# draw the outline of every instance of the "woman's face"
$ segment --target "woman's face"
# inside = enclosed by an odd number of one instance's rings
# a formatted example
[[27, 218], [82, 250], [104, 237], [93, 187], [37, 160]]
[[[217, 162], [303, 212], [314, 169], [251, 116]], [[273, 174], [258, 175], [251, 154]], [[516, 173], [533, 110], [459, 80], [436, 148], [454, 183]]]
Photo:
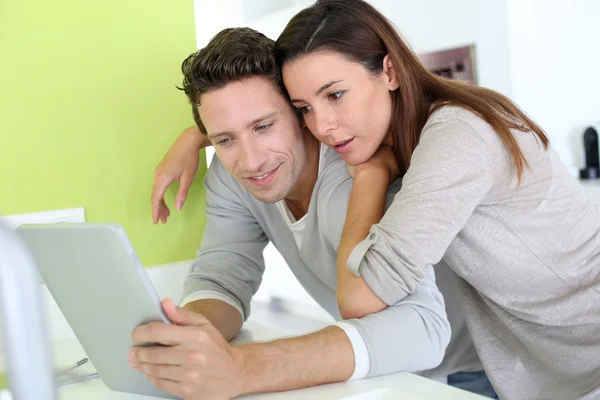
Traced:
[[302, 112], [306, 125], [317, 139], [336, 150], [348, 165], [357, 165], [369, 160], [382, 143], [391, 144], [391, 138], [388, 134], [392, 111], [392, 101], [391, 92], [398, 88], [395, 72], [387, 55], [384, 60], [382, 73], [377, 76], [372, 74], [360, 64], [349, 60], [339, 53], [329, 51], [312, 53], [284, 64], [282, 71], [284, 81], [293, 105]]

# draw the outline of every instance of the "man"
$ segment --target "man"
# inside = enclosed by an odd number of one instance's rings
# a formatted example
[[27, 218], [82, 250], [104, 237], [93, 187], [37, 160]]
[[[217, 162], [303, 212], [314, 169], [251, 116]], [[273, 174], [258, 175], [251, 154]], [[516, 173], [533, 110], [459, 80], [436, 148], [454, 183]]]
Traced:
[[[255, 31], [240, 28], [223, 30], [204, 48], [184, 62], [184, 90], [198, 111], [197, 124], [215, 147], [218, 160], [214, 160], [206, 176], [207, 204], [207, 222], [201, 249], [186, 281], [183, 310], [167, 300], [163, 307], [175, 325], [154, 323], [136, 329], [132, 336], [135, 343], [158, 342], [172, 347], [134, 348], [131, 353], [132, 365], [142, 371], [160, 388], [185, 398], [228, 398], [247, 393], [285, 390], [401, 371], [417, 372], [429, 369], [426, 375], [438, 378], [454, 372], [481, 369], [461, 318], [456, 322], [452, 350], [438, 368], [450, 335], [442, 298], [436, 286], [433, 270], [414, 293], [395, 305], [372, 315], [346, 320], [309, 335], [266, 343], [233, 347], [226, 342], [236, 335], [248, 315], [251, 298], [258, 288], [264, 267], [262, 252], [268, 241], [272, 241], [309, 294], [333, 316], [339, 319], [335, 293], [336, 271], [336, 254], [345, 218], [348, 197], [352, 183], [344, 163], [335, 152], [319, 144], [309, 132], [304, 131], [288, 100], [272, 55], [273, 42]], [[155, 216], [164, 220], [169, 213], [165, 208], [155, 210]], [[389, 201], [400, 186], [396, 184], [390, 191]], [[199, 141], [189, 150], [197, 153]]]

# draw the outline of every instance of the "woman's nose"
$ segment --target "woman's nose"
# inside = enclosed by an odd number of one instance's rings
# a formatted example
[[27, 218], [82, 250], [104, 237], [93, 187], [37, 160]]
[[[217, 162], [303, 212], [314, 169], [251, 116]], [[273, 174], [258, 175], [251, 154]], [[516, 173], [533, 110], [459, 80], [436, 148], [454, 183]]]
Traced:
[[330, 136], [337, 126], [334, 116], [330, 113], [324, 110], [316, 114], [316, 133], [322, 136]]

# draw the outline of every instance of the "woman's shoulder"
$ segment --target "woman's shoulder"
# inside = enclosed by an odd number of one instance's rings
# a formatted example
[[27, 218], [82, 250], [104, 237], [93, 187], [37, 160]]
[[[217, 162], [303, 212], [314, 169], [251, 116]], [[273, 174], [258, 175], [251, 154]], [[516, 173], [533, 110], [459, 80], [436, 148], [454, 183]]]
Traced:
[[428, 129], [434, 125], [443, 124], [461, 123], [461, 122], [471, 126], [475, 129], [478, 130], [485, 128], [487, 124], [479, 115], [465, 107], [447, 104], [449, 105], [438, 106], [430, 115], [425, 125], [424, 130]]
[[442, 134], [446, 136], [450, 136], [457, 135], [461, 136], [466, 135], [479, 138], [489, 146], [495, 147], [503, 145], [492, 126], [475, 112], [465, 107], [454, 105], [443, 105], [437, 107], [430, 115], [422, 131], [422, 136], [437, 135]]

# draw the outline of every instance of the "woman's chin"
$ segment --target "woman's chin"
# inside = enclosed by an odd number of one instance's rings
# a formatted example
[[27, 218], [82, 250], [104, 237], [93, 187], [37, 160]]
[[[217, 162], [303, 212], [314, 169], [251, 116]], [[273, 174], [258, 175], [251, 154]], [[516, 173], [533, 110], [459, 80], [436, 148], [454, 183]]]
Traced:
[[351, 152], [350, 153], [342, 154], [341, 156], [345, 163], [348, 165], [352, 166], [356, 166], [364, 163], [369, 160], [372, 156], [374, 154], [355, 154]]

